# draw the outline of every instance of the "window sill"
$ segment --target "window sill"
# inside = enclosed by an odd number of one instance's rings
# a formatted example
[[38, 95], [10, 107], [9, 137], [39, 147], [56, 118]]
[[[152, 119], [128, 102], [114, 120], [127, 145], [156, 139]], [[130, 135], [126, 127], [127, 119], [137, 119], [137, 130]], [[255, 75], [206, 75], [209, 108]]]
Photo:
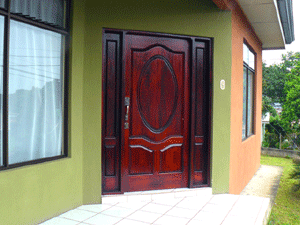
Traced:
[[254, 134], [252, 134], [248, 136], [243, 139], [242, 138], [242, 142], [244, 142], [250, 139], [252, 137], [256, 135]]
[[1, 166], [0, 168], [0, 172], [6, 170], [17, 168], [25, 166], [33, 165], [42, 163], [47, 162], [49, 162], [61, 159], [68, 158], [68, 156], [64, 155], [60, 155], [62, 156], [58, 156], [46, 158], [40, 159], [29, 161], [13, 164], [6, 166]]

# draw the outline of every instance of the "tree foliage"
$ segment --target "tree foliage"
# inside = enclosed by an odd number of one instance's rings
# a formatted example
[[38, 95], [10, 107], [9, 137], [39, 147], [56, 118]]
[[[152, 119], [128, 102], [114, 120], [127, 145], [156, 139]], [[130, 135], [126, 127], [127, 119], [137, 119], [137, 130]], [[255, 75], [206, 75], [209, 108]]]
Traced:
[[263, 65], [263, 96], [268, 96], [266, 97], [270, 98], [271, 103], [279, 103], [284, 104], [286, 101], [286, 91], [287, 91], [285, 87], [286, 82], [289, 78], [288, 79], [288, 75], [293, 68], [299, 63], [300, 57], [300, 52], [292, 53], [294, 52], [288, 52], [287, 54], [283, 55], [282, 56], [282, 63], [278, 64], [274, 64], [267, 67], [265, 63]]
[[292, 68], [290, 73], [286, 75], [287, 79], [285, 83], [285, 88], [286, 98], [283, 107], [282, 119], [283, 119], [290, 129], [295, 131], [300, 132], [300, 128], [299, 124], [300, 120], [300, 61], [297, 61], [297, 64]]
[[285, 97], [284, 89], [285, 81], [285, 77], [288, 71], [281, 65], [277, 65], [275, 64], [268, 67], [264, 63], [263, 66], [263, 96], [269, 98], [269, 102], [272, 103], [281, 103], [284, 101]]
[[[300, 70], [300, 52], [293, 53], [289, 51], [286, 55], [282, 55], [282, 63], [269, 66], [263, 65], [263, 114], [270, 112], [272, 114], [270, 123], [267, 127], [266, 135], [272, 136], [280, 134], [290, 139], [294, 147], [296, 143], [300, 145]], [[273, 107], [275, 103], [280, 103], [283, 108], [281, 115], [277, 115]], [[270, 144], [275, 143], [277, 138], [270, 138]]]
[[263, 95], [262, 100], [262, 114], [264, 115], [268, 112], [270, 112], [272, 116], [276, 116], [277, 114], [277, 113], [273, 106], [272, 107], [272, 103], [273, 103], [271, 98], [267, 96]]

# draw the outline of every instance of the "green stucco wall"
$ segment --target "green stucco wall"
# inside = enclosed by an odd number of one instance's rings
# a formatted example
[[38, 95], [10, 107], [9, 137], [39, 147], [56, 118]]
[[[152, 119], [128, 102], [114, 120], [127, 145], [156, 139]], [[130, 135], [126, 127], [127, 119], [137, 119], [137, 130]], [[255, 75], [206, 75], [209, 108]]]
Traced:
[[82, 124], [83, 114], [82, 106], [83, 96], [83, 50], [84, 34], [82, 31], [84, 23], [83, 1], [77, 1], [75, 5], [74, 12], [72, 39], [72, 47], [70, 73], [70, 124], [69, 129], [70, 138], [69, 157], [62, 159], [53, 161], [4, 171], [0, 171], [0, 224], [7, 225], [36, 224], [80, 205], [82, 205], [82, 164], [83, 128]]
[[[70, 89], [70, 101], [69, 105], [70, 119], [69, 133], [70, 139], [69, 158], [19, 168], [0, 172], [0, 208], [1, 224], [35, 224], [83, 204], [101, 202], [101, 125], [102, 33], [103, 28], [138, 30], [186, 35], [214, 37], [213, 72], [213, 113], [212, 136], [212, 185], [214, 193], [228, 193], [229, 189], [230, 124], [231, 36], [231, 14], [217, 9], [210, 0], [188, 0], [184, 1], [160, 0], [118, 0], [103, 1], [85, 0], [73, 0], [70, 69], [69, 81]], [[226, 79], [226, 91], [220, 91], [219, 84], [221, 79]]]
[[[109, 28], [150, 31], [186, 35], [212, 37], [214, 38], [213, 77], [213, 109], [212, 144], [212, 185], [214, 193], [229, 193], [229, 167], [230, 145], [230, 109], [231, 55], [231, 12], [220, 11], [210, 0], [202, 0], [174, 1], [170, 0], [160, 1], [156, 0], [152, 1], [144, 0], [119, 0], [101, 1], [87, 0], [86, 8], [85, 31], [85, 47], [83, 100], [84, 104], [83, 113], [84, 146], [83, 189], [83, 195], [84, 203], [95, 203], [100, 201], [101, 185], [101, 98], [102, 52], [102, 28]], [[225, 79], [226, 83], [226, 89], [222, 92], [219, 87], [219, 83], [221, 79]]]

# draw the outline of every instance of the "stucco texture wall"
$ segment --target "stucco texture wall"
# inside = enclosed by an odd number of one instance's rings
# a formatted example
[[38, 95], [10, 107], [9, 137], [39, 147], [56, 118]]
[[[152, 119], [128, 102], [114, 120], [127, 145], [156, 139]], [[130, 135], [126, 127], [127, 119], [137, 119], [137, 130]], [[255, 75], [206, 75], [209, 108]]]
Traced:
[[[165, 0], [161, 1], [133, 0], [123, 0], [99, 1], [87, 0], [86, 8], [85, 27], [85, 37], [84, 48], [85, 46], [83, 99], [84, 107], [83, 111], [84, 165], [83, 175], [84, 199], [84, 203], [95, 203], [100, 201], [101, 195], [101, 101], [102, 84], [101, 82], [102, 72], [102, 28], [109, 28], [169, 33], [175, 34], [210, 37], [214, 37], [213, 58], [213, 103], [212, 148], [212, 185], [214, 193], [229, 193], [229, 187], [230, 133], [231, 73], [231, 13], [219, 10], [210, 0], [201, 0], [177, 1]], [[226, 79], [226, 88], [223, 92], [219, 87], [219, 83], [221, 79]]]
[[[244, 188], [256, 172], [260, 165], [261, 130], [261, 113], [262, 91], [262, 44], [255, 34], [252, 28], [247, 20], [237, 8], [232, 13], [232, 62], [231, 103], [231, 145], [230, 168], [230, 193], [235, 194], [239, 194]], [[254, 89], [255, 94], [254, 105], [254, 134], [242, 142], [242, 127], [243, 105], [243, 47], [244, 39], [253, 48], [256, 54], [255, 82]]]
[[[231, 54], [231, 13], [219, 10], [210, 0], [173, 1], [169, 0], [161, 1], [134, 0], [116, 1], [73, 0], [72, 12], [69, 85], [69, 112], [70, 116], [69, 131], [70, 142], [68, 158], [53, 161], [0, 172], [0, 188], [1, 198], [0, 202], [1, 224], [36, 224], [80, 205], [84, 204], [101, 202], [101, 139], [102, 47], [102, 28], [109, 28], [139, 30], [197, 36], [214, 37], [212, 116], [212, 185], [214, 193], [229, 193], [230, 130], [231, 78], [232, 59]], [[226, 88], [223, 92], [218, 86], [221, 79], [226, 79]]]
[[69, 109], [70, 115], [69, 132], [70, 138], [69, 157], [62, 159], [34, 165], [30, 165], [14, 169], [4, 171], [0, 171], [0, 224], [9, 225], [32, 224], [36, 224], [57, 215], [81, 205], [82, 205], [82, 148], [83, 144], [82, 129], [82, 108], [83, 90], [82, 86], [83, 80], [83, 35], [82, 31], [84, 22], [83, 2], [77, 1], [73, 8], [72, 39], [72, 44], [70, 74], [70, 96]]

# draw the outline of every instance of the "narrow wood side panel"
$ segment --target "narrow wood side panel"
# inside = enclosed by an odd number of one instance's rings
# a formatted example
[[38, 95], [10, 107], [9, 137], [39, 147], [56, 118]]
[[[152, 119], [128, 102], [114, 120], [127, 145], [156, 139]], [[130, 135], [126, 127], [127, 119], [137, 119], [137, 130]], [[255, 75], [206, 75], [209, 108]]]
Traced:
[[121, 46], [120, 42], [121, 38], [121, 34], [111, 33], [105, 33], [104, 30], [103, 39], [103, 111], [103, 121], [104, 127], [103, 131], [102, 160], [103, 192], [120, 192], [120, 133], [119, 129], [120, 96], [121, 62]]
[[208, 80], [209, 74], [206, 74], [207, 70], [206, 65], [206, 58], [207, 56], [205, 52], [207, 47], [205, 42], [199, 42], [195, 41], [193, 47], [194, 51], [193, 72], [193, 83], [192, 104], [192, 122], [193, 126], [191, 130], [191, 168], [190, 183], [191, 187], [195, 187], [208, 185], [207, 175], [208, 173], [208, 169], [207, 167], [209, 158], [208, 155], [209, 154], [208, 147], [208, 122], [207, 124], [208, 116], [208, 87]]

